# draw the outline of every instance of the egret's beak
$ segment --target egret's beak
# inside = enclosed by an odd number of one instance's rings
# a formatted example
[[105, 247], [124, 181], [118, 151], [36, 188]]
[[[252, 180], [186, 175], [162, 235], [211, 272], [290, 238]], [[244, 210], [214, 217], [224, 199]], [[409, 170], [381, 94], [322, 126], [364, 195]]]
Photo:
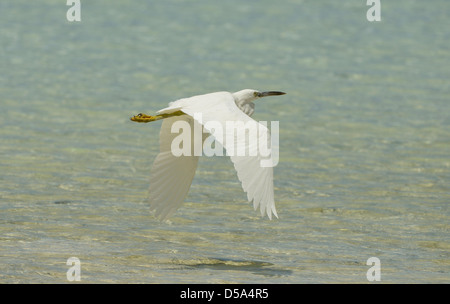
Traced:
[[258, 95], [258, 97], [275, 96], [278, 95], [282, 95], [286, 94], [285, 92], [275, 91], [267, 91], [265, 92], [260, 92]]

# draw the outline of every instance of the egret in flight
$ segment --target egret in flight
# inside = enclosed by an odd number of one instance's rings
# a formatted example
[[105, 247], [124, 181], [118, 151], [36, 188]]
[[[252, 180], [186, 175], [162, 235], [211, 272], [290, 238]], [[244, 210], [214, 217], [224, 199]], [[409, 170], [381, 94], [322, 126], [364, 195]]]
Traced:
[[[269, 130], [249, 117], [254, 113], [254, 101], [265, 96], [285, 95], [285, 92], [273, 91], [260, 92], [256, 90], [246, 89], [234, 93], [226, 92], [218, 92], [181, 99], [169, 103], [169, 107], [159, 110], [155, 116], [146, 115], [141, 113], [130, 118], [132, 121], [144, 123], [164, 119], [160, 132], [160, 151], [152, 165], [148, 201], [156, 216], [162, 220], [168, 218], [181, 206], [190, 188], [197, 166], [199, 156], [193, 155], [187, 155], [175, 156], [171, 149], [173, 140], [178, 135], [172, 132], [173, 123], [184, 121], [194, 128], [194, 123], [200, 123], [206, 132], [214, 133], [212, 129], [208, 129], [208, 122], [214, 121], [224, 125], [228, 122], [254, 122], [260, 127], [259, 132], [258, 137], [270, 140]], [[272, 214], [278, 217], [275, 206], [273, 183], [273, 166], [260, 166], [261, 155], [251, 156], [238, 156], [229, 154], [243, 188], [247, 195], [248, 201], [253, 203], [254, 209], [260, 208], [261, 216], [265, 214], [272, 220]], [[227, 150], [235, 148], [248, 148], [248, 141], [236, 140], [229, 142], [218, 136], [214, 138]], [[199, 112], [201, 116], [201, 121], [198, 120]]]

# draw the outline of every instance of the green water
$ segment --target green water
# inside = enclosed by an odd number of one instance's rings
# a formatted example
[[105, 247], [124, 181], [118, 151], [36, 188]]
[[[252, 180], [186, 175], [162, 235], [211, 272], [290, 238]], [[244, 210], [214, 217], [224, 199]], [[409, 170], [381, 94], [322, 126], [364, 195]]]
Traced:
[[[450, 283], [449, 203], [450, 199], [450, 23], [448, 16], [450, 5], [446, 0], [418, 1], [382, 1], [381, 22], [367, 22], [365, 1], [195, 1], [81, 1], [81, 22], [67, 22], [65, 1], [1, 1], [0, 7], [0, 283], [65, 283], [68, 257], [80, 258], [82, 283], [365, 283], [369, 257], [381, 259], [381, 283]], [[154, 220], [145, 201], [150, 169], [158, 150], [159, 123], [135, 124], [128, 118], [140, 112], [150, 114], [179, 98], [217, 91], [237, 91], [245, 88], [285, 91], [288, 95], [259, 101], [253, 118], [280, 121], [280, 161], [274, 172], [278, 220], [261, 219], [247, 202], [230, 161], [225, 157], [202, 158], [187, 200], [168, 224]]]

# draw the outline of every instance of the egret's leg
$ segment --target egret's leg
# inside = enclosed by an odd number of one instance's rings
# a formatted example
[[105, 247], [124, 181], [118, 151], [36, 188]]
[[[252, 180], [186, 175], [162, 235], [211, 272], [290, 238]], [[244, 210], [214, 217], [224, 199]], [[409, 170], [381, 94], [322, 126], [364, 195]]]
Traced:
[[142, 123], [146, 123], [162, 119], [170, 117], [183, 115], [186, 114], [181, 111], [177, 111], [169, 114], [162, 114], [154, 116], [147, 115], [142, 113], [140, 113], [130, 118], [131, 121]]

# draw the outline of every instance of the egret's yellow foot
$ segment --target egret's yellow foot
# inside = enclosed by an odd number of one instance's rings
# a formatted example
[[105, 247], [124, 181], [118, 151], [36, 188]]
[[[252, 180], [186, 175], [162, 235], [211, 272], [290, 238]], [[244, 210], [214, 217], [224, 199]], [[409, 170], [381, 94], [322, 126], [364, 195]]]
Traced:
[[129, 119], [136, 122], [145, 123], [153, 121], [160, 119], [162, 119], [162, 117], [160, 118], [157, 117], [159, 116], [152, 116], [141, 113], [137, 114]]
[[181, 111], [177, 111], [169, 114], [162, 114], [154, 116], [147, 115], [142, 113], [140, 113], [130, 118], [131, 121], [142, 123], [146, 123], [162, 119], [170, 117], [183, 115], [186, 114]]

